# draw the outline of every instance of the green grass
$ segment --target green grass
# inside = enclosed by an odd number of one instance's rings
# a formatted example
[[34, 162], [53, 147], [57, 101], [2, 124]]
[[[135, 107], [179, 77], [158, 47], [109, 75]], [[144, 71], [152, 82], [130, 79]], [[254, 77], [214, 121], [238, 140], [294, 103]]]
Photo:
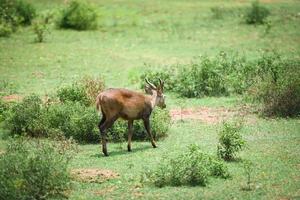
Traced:
[[[0, 38], [0, 80], [12, 84], [12, 88], [0, 88], [1, 92], [25, 95], [33, 92], [43, 95], [51, 93], [63, 84], [70, 84], [73, 80], [87, 75], [104, 77], [107, 87], [125, 87], [138, 90], [139, 85], [136, 81], [140, 74], [145, 68], [144, 63], [155, 66], [163, 66], [179, 63], [188, 63], [196, 56], [203, 55], [214, 56], [221, 51], [239, 53], [253, 60], [264, 50], [276, 49], [285, 57], [300, 57], [300, 3], [296, 0], [280, 0], [263, 4], [271, 10], [271, 33], [265, 34], [266, 26], [250, 26], [245, 24], [240, 16], [251, 1], [192, 0], [184, 1], [175, 0], [153, 1], [137, 1], [133, 0], [119, 1], [103, 1], [89, 0], [95, 4], [101, 13], [100, 28], [95, 31], [79, 31], [51, 29], [51, 35], [46, 38], [46, 43], [34, 44], [34, 35], [30, 27], [22, 28], [9, 38]], [[207, 187], [170, 187], [156, 188], [152, 185], [139, 183], [140, 176], [145, 168], [152, 169], [159, 165], [161, 159], [184, 151], [188, 144], [195, 143], [201, 146], [206, 153], [216, 154], [218, 125], [210, 125], [189, 119], [182, 123], [174, 122], [166, 139], [159, 141], [157, 150], [152, 148], [150, 142], [132, 142], [133, 152], [127, 153], [126, 144], [108, 144], [109, 158], [102, 157], [100, 145], [80, 145], [80, 151], [71, 164], [70, 168], [101, 168], [115, 170], [121, 177], [100, 184], [75, 182], [69, 199], [202, 199], [300, 199], [299, 185], [300, 125], [299, 119], [265, 119], [257, 118], [255, 122], [247, 125], [242, 132], [248, 144], [248, 148], [239, 154], [240, 161], [227, 163], [233, 178], [227, 180], [211, 179]], [[167, 105], [172, 108], [185, 107], [239, 107], [241, 97], [214, 97], [199, 99], [181, 99], [173, 94], [167, 94]], [[241, 189], [246, 183], [241, 160], [251, 160], [256, 165], [253, 177], [255, 188], [251, 191], [245, 191]], [[59, 0], [27, 0], [36, 6], [39, 12], [60, 9], [64, 4]], [[221, 6], [224, 10], [224, 19], [213, 19], [210, 7]], [[0, 138], [0, 149], [4, 149], [5, 140]], [[97, 192], [103, 194], [97, 196]]]
[[[169, 137], [163, 141], [158, 143], [159, 147], [156, 149], [151, 148], [150, 142], [133, 142], [133, 152], [129, 153], [126, 150], [126, 143], [122, 144], [122, 149], [120, 149], [120, 144], [109, 144], [110, 157], [106, 158], [102, 157], [99, 145], [88, 145], [80, 147], [80, 152], [76, 158], [72, 163], [72, 167], [81, 167], [79, 168], [91, 167], [109, 169], [115, 170], [121, 175], [120, 178], [106, 182], [100, 185], [94, 184], [76, 184], [76, 191], [72, 194], [72, 198], [77, 199], [96, 199], [100, 197], [92, 193], [114, 186], [113, 191], [107, 193], [104, 197], [120, 199], [125, 198], [134, 198], [134, 191], [142, 193], [144, 199], [180, 199], [185, 198], [198, 199], [201, 197], [205, 199], [230, 199], [234, 198], [249, 199], [264, 199], [289, 198], [299, 198], [299, 194], [298, 187], [300, 183], [298, 172], [300, 159], [296, 156], [300, 153], [299, 147], [300, 140], [299, 133], [300, 127], [299, 120], [260, 120], [256, 124], [248, 125], [243, 129], [242, 133], [246, 140], [248, 145], [246, 150], [242, 151], [239, 155], [239, 160], [235, 162], [231, 162], [227, 164], [232, 175], [232, 178], [227, 180], [217, 179], [211, 179], [208, 187], [170, 187], [156, 188], [150, 184], [141, 185], [139, 181], [144, 169], [152, 169], [156, 167], [165, 156], [176, 155], [185, 150], [186, 145], [193, 143], [200, 145], [204, 151], [212, 154], [216, 154], [217, 136], [218, 126], [208, 125], [194, 121], [174, 124], [171, 129]], [[246, 176], [243, 175], [242, 160], [249, 160], [253, 162], [255, 167], [252, 177], [255, 187], [252, 191], [243, 191], [242, 188], [246, 183]]]

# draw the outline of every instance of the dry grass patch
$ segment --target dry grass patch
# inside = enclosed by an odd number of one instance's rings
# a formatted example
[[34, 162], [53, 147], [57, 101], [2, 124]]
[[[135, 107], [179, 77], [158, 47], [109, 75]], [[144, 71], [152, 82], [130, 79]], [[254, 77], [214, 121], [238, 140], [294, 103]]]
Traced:
[[71, 172], [72, 175], [75, 179], [76, 180], [83, 182], [96, 183], [102, 183], [105, 181], [119, 177], [119, 174], [110, 170], [102, 169], [75, 169], [71, 170]]

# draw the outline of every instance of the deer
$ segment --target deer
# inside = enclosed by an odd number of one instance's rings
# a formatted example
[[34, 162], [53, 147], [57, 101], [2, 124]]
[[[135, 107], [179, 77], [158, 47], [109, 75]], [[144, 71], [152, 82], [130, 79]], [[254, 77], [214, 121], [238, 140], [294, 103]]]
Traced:
[[142, 120], [147, 133], [149, 137], [153, 148], [157, 147], [156, 143], [152, 135], [150, 127], [150, 117], [153, 109], [157, 106], [163, 109], [166, 108], [165, 99], [165, 95], [163, 94], [164, 86], [164, 82], [159, 78], [159, 85], [156, 86], [147, 79], [145, 79], [146, 83], [145, 90], [146, 94], [121, 88], [110, 88], [102, 92], [97, 96], [96, 101], [96, 107], [99, 112], [100, 110], [102, 114], [102, 118], [99, 123], [98, 126], [100, 132], [102, 144], [102, 151], [104, 156], [108, 156], [107, 147], [107, 137], [106, 133], [108, 129], [112, 126], [117, 119], [121, 118], [128, 121], [128, 143], [127, 148], [130, 153], [131, 149], [131, 142], [133, 131], [133, 124], [134, 120]]

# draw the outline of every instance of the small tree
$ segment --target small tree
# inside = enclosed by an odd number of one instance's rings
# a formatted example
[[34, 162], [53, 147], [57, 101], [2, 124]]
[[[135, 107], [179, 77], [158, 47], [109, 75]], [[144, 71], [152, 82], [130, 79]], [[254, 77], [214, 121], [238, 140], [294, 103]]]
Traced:
[[246, 23], [249, 24], [264, 24], [266, 22], [266, 18], [270, 15], [270, 11], [265, 7], [260, 4], [259, 1], [255, 1], [251, 4], [253, 5], [249, 8], [248, 9], [246, 15]]
[[232, 160], [233, 160], [237, 152], [243, 149], [245, 145], [245, 141], [242, 137], [240, 133], [242, 126], [240, 123], [230, 123], [226, 122], [228, 123], [224, 123], [222, 128], [219, 134], [219, 143], [217, 147], [217, 153], [219, 157], [227, 161]]

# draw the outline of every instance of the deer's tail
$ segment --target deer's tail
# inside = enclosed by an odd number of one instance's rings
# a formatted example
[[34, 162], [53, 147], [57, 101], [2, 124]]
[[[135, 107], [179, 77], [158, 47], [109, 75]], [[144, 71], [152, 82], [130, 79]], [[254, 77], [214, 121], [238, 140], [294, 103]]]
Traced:
[[99, 112], [101, 109], [101, 94], [99, 94], [96, 99], [96, 108]]

